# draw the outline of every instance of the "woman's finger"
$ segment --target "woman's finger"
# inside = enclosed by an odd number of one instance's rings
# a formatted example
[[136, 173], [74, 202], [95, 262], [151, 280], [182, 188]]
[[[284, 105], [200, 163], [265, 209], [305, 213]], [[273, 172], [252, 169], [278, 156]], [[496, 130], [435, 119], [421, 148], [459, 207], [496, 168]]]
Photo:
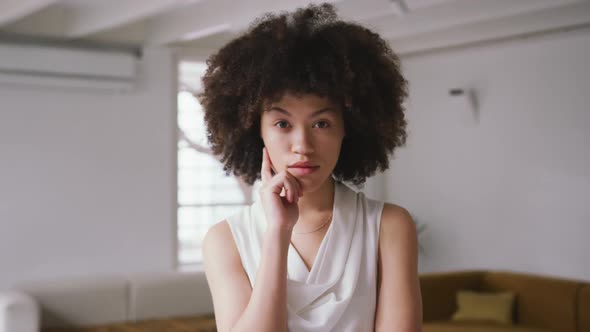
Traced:
[[272, 177], [269, 160], [268, 153], [265, 146], [264, 148], [263, 146], [263, 152], [261, 170], [261, 178], [263, 183], [267, 183]]
[[286, 169], [286, 173], [289, 178], [291, 178], [295, 185], [297, 190], [296, 195], [298, 197], [302, 196], [302, 186], [298, 179], [292, 174], [287, 170]]
[[299, 190], [296, 181], [297, 181], [291, 174], [290, 176], [288, 172], [285, 172], [285, 175], [284, 186], [287, 191], [287, 196], [289, 200], [291, 203], [296, 202], [298, 201], [299, 197]]

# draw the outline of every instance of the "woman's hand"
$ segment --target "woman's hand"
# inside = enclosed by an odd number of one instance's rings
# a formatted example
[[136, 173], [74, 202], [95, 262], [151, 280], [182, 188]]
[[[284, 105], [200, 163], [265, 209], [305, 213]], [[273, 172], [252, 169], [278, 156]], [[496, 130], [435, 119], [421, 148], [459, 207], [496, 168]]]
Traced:
[[[280, 172], [272, 176], [273, 166], [265, 146], [263, 149], [263, 157], [261, 171], [262, 186], [260, 189], [261, 200], [269, 227], [276, 227], [283, 230], [292, 231], [299, 217], [299, 212], [297, 203], [302, 194], [302, 190], [301, 185], [297, 179], [286, 170]], [[283, 189], [285, 189], [285, 196], [280, 196]]]

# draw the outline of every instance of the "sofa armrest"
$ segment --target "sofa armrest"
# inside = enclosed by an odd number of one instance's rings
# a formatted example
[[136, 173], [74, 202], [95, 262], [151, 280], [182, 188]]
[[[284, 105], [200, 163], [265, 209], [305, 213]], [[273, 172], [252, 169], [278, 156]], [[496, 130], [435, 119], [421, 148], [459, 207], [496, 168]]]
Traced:
[[11, 290], [13, 291], [8, 291], [0, 292], [0, 332], [37, 332], [40, 328], [40, 317], [39, 308], [35, 300], [30, 296], [22, 292]]
[[577, 316], [578, 322], [577, 331], [590, 331], [590, 284], [585, 284], [581, 286], [578, 292], [578, 307]]
[[462, 271], [458, 272], [433, 273], [420, 275], [420, 280], [423, 309], [423, 322], [440, 321], [445, 321], [450, 319], [452, 315], [456, 310], [456, 293], [460, 290], [479, 290], [485, 272], [481, 271]]

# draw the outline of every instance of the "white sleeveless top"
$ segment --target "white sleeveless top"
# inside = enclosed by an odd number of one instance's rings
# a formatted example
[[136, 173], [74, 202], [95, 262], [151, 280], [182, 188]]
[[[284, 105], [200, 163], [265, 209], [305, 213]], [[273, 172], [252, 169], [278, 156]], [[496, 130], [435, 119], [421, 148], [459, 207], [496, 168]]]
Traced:
[[[356, 192], [340, 182], [335, 181], [333, 218], [322, 241], [310, 272], [293, 246], [289, 244], [288, 255], [287, 306], [289, 332], [321, 332], [325, 331], [352, 332], [373, 331], [376, 306], [378, 244], [381, 215], [385, 203], [367, 198], [362, 192]], [[261, 259], [263, 236], [266, 229], [266, 220], [261, 202], [257, 201], [227, 219], [240, 255], [242, 264], [253, 288]]]

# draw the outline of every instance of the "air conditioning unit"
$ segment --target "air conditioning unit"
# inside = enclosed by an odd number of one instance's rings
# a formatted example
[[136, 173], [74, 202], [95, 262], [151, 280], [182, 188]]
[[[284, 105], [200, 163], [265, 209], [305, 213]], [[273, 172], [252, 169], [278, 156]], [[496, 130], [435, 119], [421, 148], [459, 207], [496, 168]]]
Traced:
[[45, 86], [65, 88], [97, 89], [119, 91], [128, 91], [134, 87], [136, 79], [136, 66], [137, 56], [129, 53], [43, 46], [17, 45], [0, 44], [0, 84], [39, 86]]

